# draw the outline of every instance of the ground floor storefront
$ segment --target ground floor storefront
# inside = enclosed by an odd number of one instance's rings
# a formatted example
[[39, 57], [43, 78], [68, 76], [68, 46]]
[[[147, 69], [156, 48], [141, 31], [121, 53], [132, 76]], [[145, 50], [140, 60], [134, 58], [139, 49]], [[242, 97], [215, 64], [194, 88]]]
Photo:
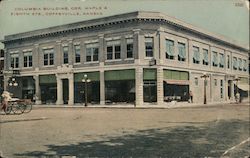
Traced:
[[60, 105], [67, 104], [71, 105], [76, 104], [98, 104], [102, 105], [125, 104], [131, 104], [137, 106], [148, 104], [158, 105], [181, 102], [182, 103], [203, 103], [226, 102], [233, 101], [237, 93], [240, 93], [241, 101], [248, 100], [249, 96], [248, 82], [248, 78], [244, 77], [240, 77], [237, 81], [234, 76], [225, 75], [213, 73], [207, 73], [206, 78], [201, 77], [205, 75], [201, 72], [188, 71], [176, 69], [171, 69], [162, 67], [148, 68], [138, 67], [140, 68], [120, 69], [114, 69], [95, 71], [70, 72], [68, 73], [63, 72], [52, 74], [37, 74], [33, 76], [15, 76], [15, 82], [19, 83], [16, 86], [10, 85], [10, 81], [13, 81], [13, 77], [9, 77], [8, 82], [5, 82], [5, 88], [15, 95], [13, 97], [30, 99], [39, 104], [56, 104]]

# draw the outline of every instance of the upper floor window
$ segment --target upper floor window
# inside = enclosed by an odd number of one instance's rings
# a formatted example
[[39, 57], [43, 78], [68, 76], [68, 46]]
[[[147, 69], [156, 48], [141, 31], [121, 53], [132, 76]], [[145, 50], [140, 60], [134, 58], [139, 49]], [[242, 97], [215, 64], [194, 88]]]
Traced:
[[243, 60], [243, 70], [246, 71], [247, 71], [247, 61], [245, 60]]
[[127, 58], [133, 58], [133, 39], [126, 39], [127, 48], [126, 46], [127, 50], [126, 48], [127, 52]]
[[242, 59], [239, 59], [238, 62], [239, 62], [238, 67], [241, 72], [242, 68]]
[[199, 47], [197, 47], [193, 46], [193, 63], [198, 64], [200, 63], [200, 58]]
[[174, 57], [174, 41], [167, 39], [166, 40], [166, 58], [168, 59], [172, 59], [173, 61]]
[[217, 86], [217, 79], [214, 79], [214, 86]]
[[86, 47], [86, 62], [97, 61], [99, 60], [99, 47], [98, 43], [94, 43], [90, 44], [87, 44]]
[[69, 47], [67, 46], [63, 46], [63, 64], [68, 64], [69, 60], [68, 62], [69, 54]]
[[120, 40], [116, 40], [118, 41], [108, 41], [107, 44], [107, 60], [120, 59], [121, 57], [121, 45]]
[[203, 65], [208, 65], [209, 61], [208, 54], [208, 50], [207, 49], [203, 49]]
[[179, 50], [178, 55], [178, 60], [181, 61], [185, 61], [186, 57], [186, 47], [184, 43], [179, 43], [178, 41], [178, 52]]
[[220, 61], [219, 66], [220, 68], [224, 68], [224, 64], [225, 62], [224, 58], [224, 54], [220, 54], [222, 53], [218, 54], [220, 55]]
[[227, 55], [227, 68], [230, 69], [230, 57], [231, 56]]
[[24, 67], [32, 67], [32, 52], [30, 51], [28, 52], [24, 52]]
[[153, 55], [153, 37], [145, 37], [145, 52], [146, 50], [145, 54], [146, 52], [146, 57], [153, 57], [154, 53]]
[[235, 70], [239, 69], [238, 68], [237, 58], [235, 57], [233, 57], [233, 69]]
[[52, 48], [50, 49], [46, 49], [42, 50], [44, 51], [44, 66], [50, 65], [54, 65], [54, 49]]
[[15, 53], [17, 54], [12, 54], [10, 55], [11, 59], [11, 68], [19, 68], [19, 54]]
[[81, 59], [80, 61], [81, 55], [80, 45], [78, 44], [79, 45], [74, 45], [75, 55], [75, 63], [80, 63]]
[[213, 66], [216, 67], [218, 66], [218, 53], [217, 52], [213, 52]]

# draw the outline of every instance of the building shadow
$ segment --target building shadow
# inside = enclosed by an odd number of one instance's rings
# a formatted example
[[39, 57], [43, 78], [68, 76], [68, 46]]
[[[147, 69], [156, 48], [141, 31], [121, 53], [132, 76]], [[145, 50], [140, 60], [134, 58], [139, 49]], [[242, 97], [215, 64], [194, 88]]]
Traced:
[[[77, 144], [59, 145], [50, 144], [45, 146], [49, 149], [46, 151], [39, 151], [27, 152], [15, 154], [16, 157], [51, 157], [74, 156], [82, 158], [87, 157], [141, 157], [145, 158], [152, 157], [152, 158], [159, 157], [169, 157], [173, 158], [180, 157], [220, 157], [226, 150], [239, 143], [243, 140], [249, 138], [249, 121], [235, 120], [226, 121], [220, 120], [206, 123], [201, 126], [186, 125], [167, 128], [163, 128], [144, 130], [139, 131], [135, 134], [127, 135], [121, 137], [111, 138], [105, 141], [81, 142]], [[250, 154], [245, 151], [237, 154], [243, 157]]]

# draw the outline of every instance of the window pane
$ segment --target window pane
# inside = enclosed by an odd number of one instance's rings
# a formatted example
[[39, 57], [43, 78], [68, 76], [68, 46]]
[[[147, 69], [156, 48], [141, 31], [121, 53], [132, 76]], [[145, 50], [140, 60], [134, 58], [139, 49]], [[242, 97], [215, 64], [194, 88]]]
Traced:
[[132, 44], [127, 44], [127, 58], [133, 58], [133, 44], [131, 43]]
[[27, 67], [27, 56], [24, 56], [24, 67]]
[[153, 38], [151, 37], [146, 37], [145, 39], [145, 43], [146, 57], [153, 57]]
[[75, 45], [75, 61], [76, 63], [80, 62], [80, 45]]
[[86, 60], [87, 62], [91, 61], [91, 57], [92, 53], [91, 54], [92, 48], [87, 48], [86, 51]]
[[16, 59], [15, 68], [17, 68], [19, 67], [19, 58], [17, 56], [16, 58], [15, 61]]
[[43, 58], [44, 62], [44, 65], [48, 65], [48, 59], [49, 61], [48, 57], [49, 58], [48, 54], [44, 54]]
[[107, 49], [107, 58], [108, 60], [112, 60], [113, 56], [113, 47], [112, 46], [108, 46]]
[[120, 59], [120, 46], [115, 46], [115, 59]]
[[98, 60], [99, 56], [98, 58], [99, 53], [99, 49], [97, 48], [93, 48], [93, 54], [94, 52], [93, 57], [93, 61], [98, 61], [99, 59]]

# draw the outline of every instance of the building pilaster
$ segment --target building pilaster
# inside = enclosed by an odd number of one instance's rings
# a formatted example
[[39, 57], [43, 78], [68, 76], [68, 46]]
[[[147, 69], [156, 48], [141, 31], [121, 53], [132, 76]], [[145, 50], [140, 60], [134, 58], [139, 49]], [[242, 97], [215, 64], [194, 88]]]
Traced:
[[73, 105], [74, 103], [74, 74], [73, 73], [68, 75], [71, 75], [68, 77], [69, 85], [69, 98], [68, 103], [69, 105]]
[[157, 103], [158, 105], [162, 105], [164, 102], [164, 92], [163, 88], [164, 84], [163, 83], [163, 68], [161, 67], [160, 66], [157, 70]]
[[34, 81], [35, 79], [35, 104], [41, 104], [41, 92], [39, 82], [39, 75], [35, 75], [36, 76], [33, 76]]
[[62, 79], [57, 75], [56, 74], [57, 86], [57, 99], [56, 104], [58, 105], [63, 104], [63, 94]]
[[4, 91], [7, 91], [8, 89], [8, 82], [10, 78], [10, 76], [4, 75]]
[[165, 43], [164, 31], [161, 27], [158, 31], [159, 45], [159, 63], [162, 64], [164, 63], [165, 57], [165, 46], [164, 41]]
[[136, 97], [135, 104], [136, 102], [135, 106], [142, 106], [143, 104], [143, 68], [139, 67], [140, 68], [136, 68], [136, 77], [135, 90], [136, 94], [135, 92]]
[[56, 58], [55, 64], [56, 66], [60, 66], [62, 63], [62, 51], [61, 47], [62, 49], [61, 45], [61, 41], [56, 41], [55, 54], [55, 60]]
[[104, 70], [100, 70], [100, 103], [101, 105], [105, 105], [105, 81]]
[[69, 39], [68, 42], [68, 50], [69, 48], [68, 53], [68, 61], [69, 65], [73, 65], [73, 43], [72, 39]]

